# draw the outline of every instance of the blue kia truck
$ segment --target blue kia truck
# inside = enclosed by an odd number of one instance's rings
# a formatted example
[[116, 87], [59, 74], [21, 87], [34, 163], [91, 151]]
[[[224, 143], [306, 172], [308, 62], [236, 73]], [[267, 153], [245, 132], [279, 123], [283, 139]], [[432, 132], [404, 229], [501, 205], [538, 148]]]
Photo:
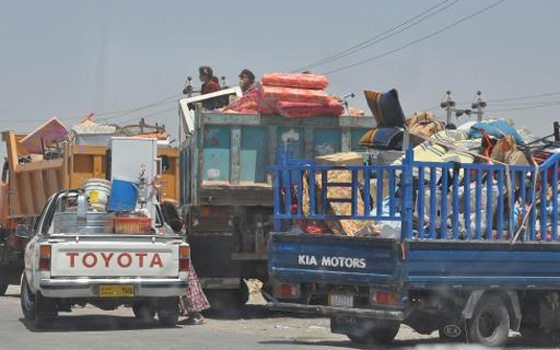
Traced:
[[[315, 165], [313, 161], [285, 161], [270, 168], [274, 175], [274, 210], [275, 226], [269, 242], [268, 257], [269, 274], [273, 284], [274, 300], [267, 305], [272, 309], [331, 318], [331, 332], [345, 334], [353, 341], [360, 343], [386, 343], [393, 340], [402, 323], [423, 334], [439, 331], [439, 336], [447, 341], [465, 341], [500, 347], [507, 341], [509, 330], [519, 331], [524, 337], [556, 338], [560, 333], [560, 243], [558, 239], [558, 189], [560, 154], [551, 151], [548, 157], [530, 166], [444, 162], [416, 162], [410, 148], [400, 165], [327, 166]], [[321, 225], [334, 228], [336, 223], [354, 223], [360, 230], [353, 232], [321, 229]]]

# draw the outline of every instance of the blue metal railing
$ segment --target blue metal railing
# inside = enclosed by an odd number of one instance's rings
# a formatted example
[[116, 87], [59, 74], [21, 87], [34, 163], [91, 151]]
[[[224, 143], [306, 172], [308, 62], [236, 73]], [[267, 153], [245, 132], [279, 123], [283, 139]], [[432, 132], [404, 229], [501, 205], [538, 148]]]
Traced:
[[409, 148], [401, 165], [325, 166], [312, 162], [279, 157], [278, 165], [270, 167], [274, 177], [274, 208], [275, 230], [284, 230], [288, 224], [298, 220], [373, 220], [380, 223], [384, 221], [400, 221], [401, 239], [524, 241], [558, 241], [558, 177], [560, 154], [554, 154], [537, 167], [531, 166], [509, 166], [502, 164], [481, 164], [421, 162], [413, 162], [413, 153]]

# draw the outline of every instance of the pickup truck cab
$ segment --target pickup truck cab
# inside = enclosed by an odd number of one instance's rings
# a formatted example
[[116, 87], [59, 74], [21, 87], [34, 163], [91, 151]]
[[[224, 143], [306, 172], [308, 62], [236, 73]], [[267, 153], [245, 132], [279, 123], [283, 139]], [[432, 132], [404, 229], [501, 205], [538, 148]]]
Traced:
[[90, 304], [104, 310], [113, 310], [122, 305], [132, 307], [135, 317], [142, 320], [151, 320], [157, 315], [160, 325], [165, 326], [175, 325], [179, 317], [178, 298], [186, 291], [190, 254], [190, 248], [183, 235], [176, 234], [164, 221], [161, 209], [157, 207], [151, 230], [136, 233], [116, 234], [106, 227], [111, 213], [89, 210], [83, 190], [73, 189], [60, 191], [50, 197], [32, 227], [26, 232], [31, 238], [25, 249], [25, 265], [21, 286], [21, 306], [25, 318], [35, 322], [38, 328], [48, 325], [63, 311], [71, 312], [72, 306]]

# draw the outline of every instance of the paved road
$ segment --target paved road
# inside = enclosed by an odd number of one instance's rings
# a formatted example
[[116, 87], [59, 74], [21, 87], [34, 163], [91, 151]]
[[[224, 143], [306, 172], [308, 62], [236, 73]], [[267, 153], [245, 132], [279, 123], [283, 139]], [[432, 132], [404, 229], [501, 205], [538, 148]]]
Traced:
[[[218, 349], [306, 349], [311, 350], [334, 349], [357, 349], [380, 348], [372, 346], [359, 346], [352, 343], [344, 336], [330, 333], [328, 319], [288, 317], [284, 315], [267, 313], [261, 305], [248, 305], [241, 315], [227, 317], [207, 317], [206, 324], [199, 326], [190, 326], [180, 325], [174, 328], [158, 328], [157, 323], [144, 325], [134, 319], [130, 310], [125, 308], [109, 312], [102, 311], [91, 307], [76, 309], [70, 314], [64, 313], [53, 326], [45, 330], [38, 330], [24, 320], [20, 311], [18, 289], [14, 287], [10, 287], [6, 296], [0, 298], [0, 349], [20, 350], [40, 349], [73, 350], [104, 349], [162, 349], [199, 349], [203, 350]], [[422, 336], [402, 326], [396, 340], [388, 349], [475, 349], [480, 347], [469, 345], [454, 345], [440, 343], [436, 336]], [[508, 348], [534, 349], [539, 347], [519, 337], [513, 336], [508, 344]]]

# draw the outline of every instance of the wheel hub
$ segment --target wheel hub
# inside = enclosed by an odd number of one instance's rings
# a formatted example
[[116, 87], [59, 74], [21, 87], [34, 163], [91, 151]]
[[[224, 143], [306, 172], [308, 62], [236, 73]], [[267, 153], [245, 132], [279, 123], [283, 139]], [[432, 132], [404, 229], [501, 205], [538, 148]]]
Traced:
[[499, 322], [493, 315], [488, 313], [484, 313], [480, 318], [479, 328], [481, 336], [488, 338], [494, 335], [499, 324]]

